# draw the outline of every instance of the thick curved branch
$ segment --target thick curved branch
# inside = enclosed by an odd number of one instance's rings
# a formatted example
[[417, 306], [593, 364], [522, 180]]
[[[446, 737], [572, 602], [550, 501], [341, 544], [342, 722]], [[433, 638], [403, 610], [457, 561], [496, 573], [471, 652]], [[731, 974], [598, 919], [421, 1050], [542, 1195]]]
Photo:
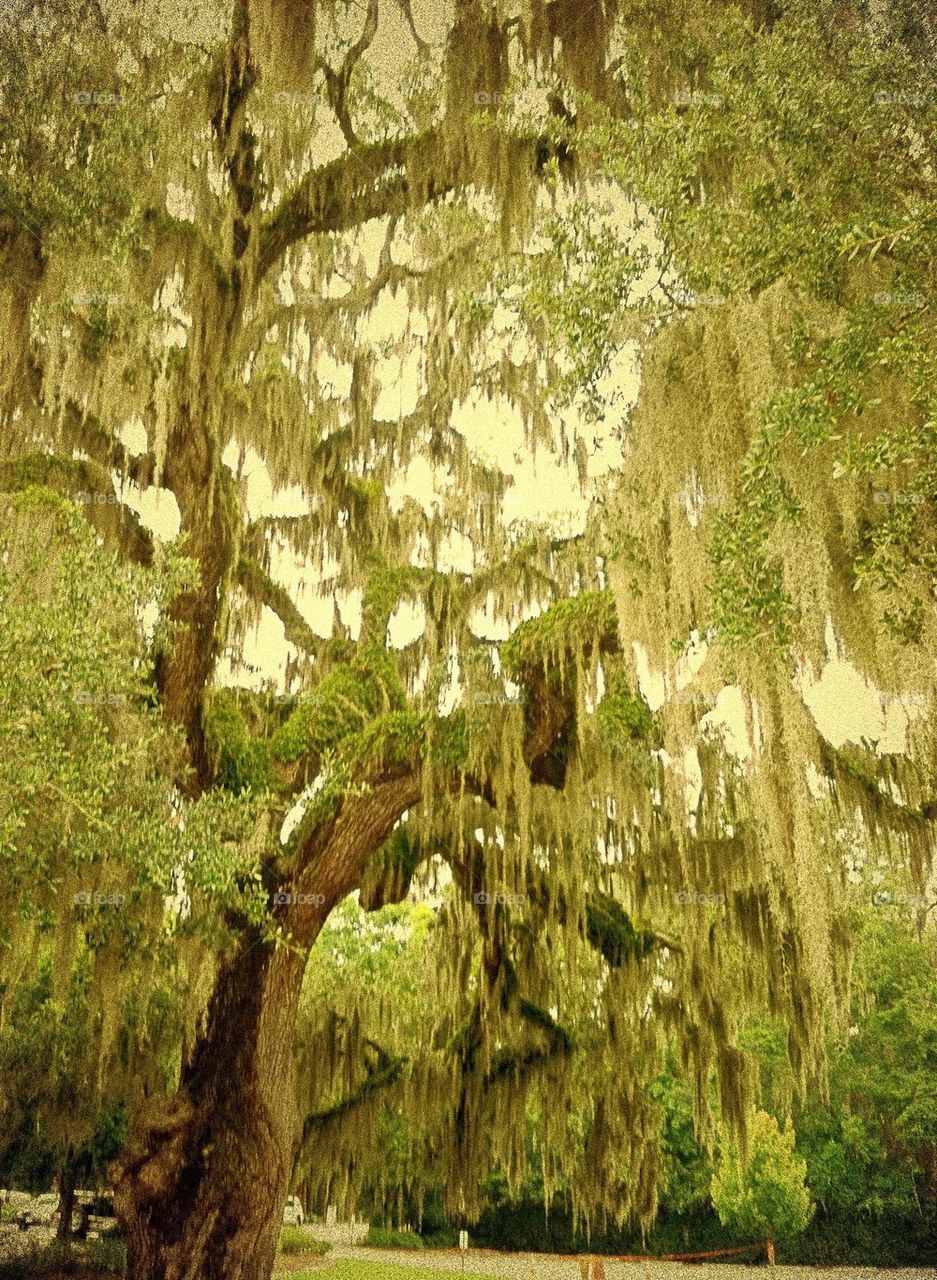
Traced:
[[283, 624], [285, 637], [287, 641], [311, 656], [318, 657], [327, 641], [314, 632], [295, 605], [287, 590], [274, 581], [255, 559], [242, 553], [237, 566], [235, 577], [236, 582], [254, 601], [271, 609]]
[[[102, 469], [119, 471], [125, 480], [129, 480], [140, 488], [145, 488], [153, 483], [155, 476], [155, 460], [152, 454], [131, 455], [115, 433], [94, 415], [87, 412], [73, 399], [66, 397], [60, 407], [61, 419], [56, 425], [56, 439], [66, 448], [88, 454]], [[34, 351], [29, 354], [25, 378], [19, 387], [28, 393], [22, 400], [30, 402], [32, 410], [41, 420], [47, 416], [43, 395], [44, 370]]]
[[277, 209], [263, 221], [260, 240], [258, 278], [262, 278], [291, 245], [312, 234], [349, 230], [377, 217], [402, 215], [408, 208], [437, 199], [453, 189], [457, 181], [455, 166], [451, 161], [447, 163], [440, 133], [435, 129], [419, 135], [358, 145], [337, 159], [308, 173], [283, 199]]
[[[357, 145], [337, 159], [306, 174], [281, 201], [277, 209], [265, 218], [261, 228], [257, 277], [259, 281], [278, 262], [289, 247], [310, 235], [351, 230], [377, 217], [397, 217], [438, 200], [453, 191], [479, 183], [481, 175], [466, 164], [459, 148], [449, 145], [442, 129], [436, 126], [416, 135]], [[548, 145], [541, 136], [510, 136], [508, 140], [513, 153], [507, 162], [514, 169], [527, 165], [534, 174]]]

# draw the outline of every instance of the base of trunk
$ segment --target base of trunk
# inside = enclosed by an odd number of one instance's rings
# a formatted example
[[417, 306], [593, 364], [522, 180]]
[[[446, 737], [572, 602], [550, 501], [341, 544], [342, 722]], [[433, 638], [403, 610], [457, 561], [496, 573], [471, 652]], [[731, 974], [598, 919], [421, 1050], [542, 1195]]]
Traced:
[[210, 1128], [203, 1115], [179, 1094], [154, 1108], [113, 1171], [114, 1204], [127, 1238], [127, 1280], [269, 1280], [274, 1265], [290, 1168], [290, 1152], [281, 1150], [263, 1116], [239, 1099], [238, 1116], [221, 1114], [228, 1108], [214, 1108]]

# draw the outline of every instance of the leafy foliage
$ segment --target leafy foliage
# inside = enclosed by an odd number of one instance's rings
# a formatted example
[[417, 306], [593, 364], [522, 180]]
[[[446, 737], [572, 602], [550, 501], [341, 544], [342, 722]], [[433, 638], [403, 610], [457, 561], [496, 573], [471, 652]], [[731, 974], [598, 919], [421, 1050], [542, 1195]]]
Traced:
[[712, 1182], [713, 1203], [722, 1221], [733, 1226], [743, 1238], [755, 1240], [761, 1238], [773, 1241], [797, 1234], [805, 1228], [813, 1212], [813, 1205], [805, 1183], [806, 1163], [794, 1157], [794, 1133], [792, 1127], [780, 1131], [776, 1120], [766, 1112], [757, 1111], [751, 1123], [749, 1160], [743, 1164], [737, 1148], [730, 1144], [724, 1150]]

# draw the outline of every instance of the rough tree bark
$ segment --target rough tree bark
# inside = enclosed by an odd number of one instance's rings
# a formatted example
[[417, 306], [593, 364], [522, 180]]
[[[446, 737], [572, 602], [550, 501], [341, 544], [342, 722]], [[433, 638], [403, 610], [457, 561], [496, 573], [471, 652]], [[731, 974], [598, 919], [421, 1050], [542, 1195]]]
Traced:
[[128, 1278], [143, 1280], [268, 1280], [273, 1265], [298, 1129], [293, 1062], [293, 1029], [305, 963], [300, 955], [247, 937], [220, 976], [211, 1001], [206, 1028], [185, 1068], [179, 1092], [157, 1101], [144, 1113], [120, 1161], [113, 1200], [128, 1243]]
[[298, 947], [279, 948], [249, 930], [218, 976], [202, 1031], [184, 1067], [177, 1093], [154, 1100], [142, 1112], [124, 1152], [111, 1170], [115, 1208], [128, 1242], [127, 1280], [268, 1280], [272, 1270], [286, 1195], [304, 1123], [297, 1103], [293, 1038], [307, 952], [334, 906], [355, 886], [369, 854], [385, 840], [397, 818], [421, 797], [419, 774], [407, 773], [374, 785], [370, 793], [344, 806], [334, 818], [307, 838], [292, 885], [299, 900], [277, 909]]
[[60, 1240], [66, 1241], [72, 1238], [72, 1222], [75, 1200], [77, 1172], [71, 1153], [63, 1162], [59, 1173], [58, 1184], [59, 1197], [58, 1210], [58, 1221], [56, 1225], [56, 1237]]

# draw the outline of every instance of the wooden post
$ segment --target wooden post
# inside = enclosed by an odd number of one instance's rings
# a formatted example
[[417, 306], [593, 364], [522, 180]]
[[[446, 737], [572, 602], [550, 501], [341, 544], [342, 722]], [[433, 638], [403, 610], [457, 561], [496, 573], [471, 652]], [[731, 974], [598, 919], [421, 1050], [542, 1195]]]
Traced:
[[766, 1244], [768, 1265], [775, 1266], [775, 1247], [773, 1242], [769, 1240]]
[[593, 1280], [605, 1280], [604, 1263], [603, 1259], [599, 1258], [594, 1258], [592, 1265], [592, 1274]]

